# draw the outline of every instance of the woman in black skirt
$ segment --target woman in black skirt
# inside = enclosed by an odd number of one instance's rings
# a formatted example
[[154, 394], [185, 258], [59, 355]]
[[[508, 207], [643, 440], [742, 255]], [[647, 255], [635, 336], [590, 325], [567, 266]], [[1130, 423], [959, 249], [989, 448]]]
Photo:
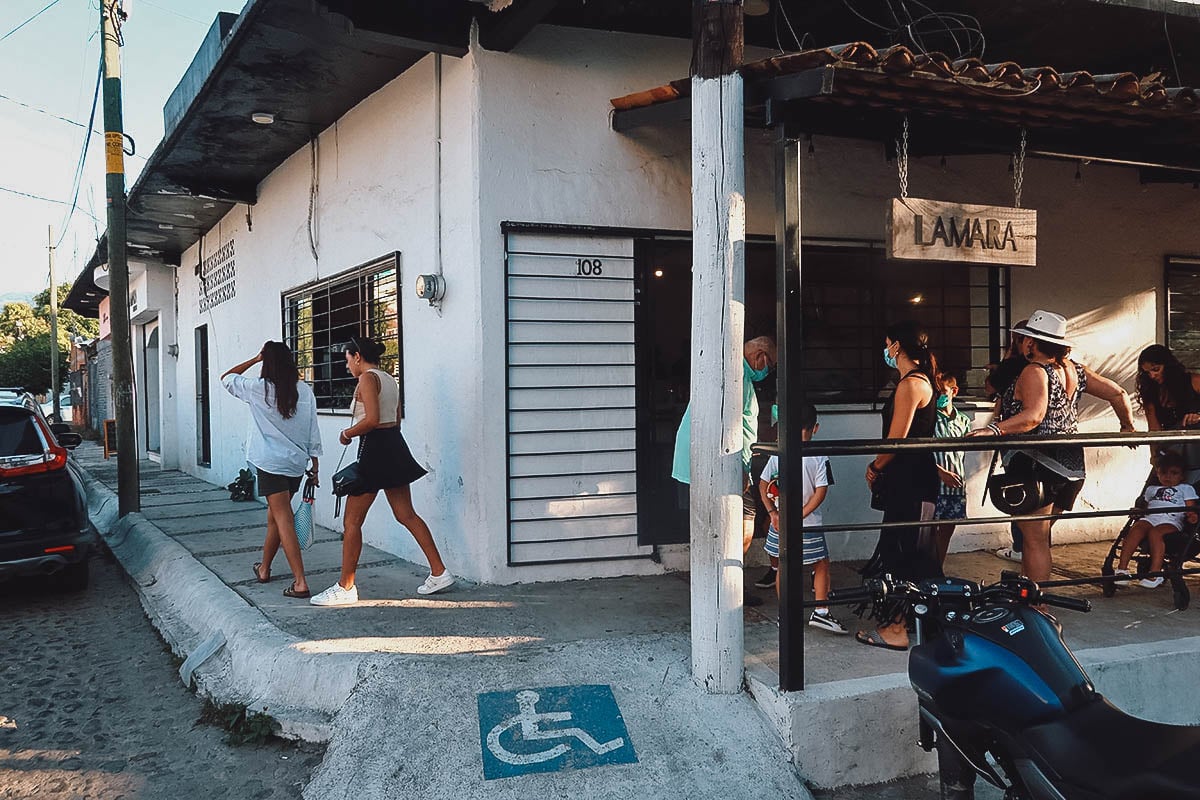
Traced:
[[345, 348], [346, 368], [358, 381], [352, 405], [352, 425], [339, 434], [340, 443], [348, 446], [353, 438], [359, 438], [358, 460], [361, 489], [346, 498], [341, 575], [339, 582], [309, 600], [314, 605], [344, 605], [357, 602], [358, 594], [355, 576], [362, 547], [362, 524], [378, 492], [383, 490], [395, 518], [410, 531], [429, 562], [430, 576], [416, 589], [419, 594], [430, 594], [444, 590], [455, 582], [454, 576], [446, 569], [428, 526], [412, 507], [410, 484], [425, 475], [426, 471], [413, 457], [400, 431], [399, 388], [394, 376], [378, 367], [384, 348], [377, 341], [354, 337]]

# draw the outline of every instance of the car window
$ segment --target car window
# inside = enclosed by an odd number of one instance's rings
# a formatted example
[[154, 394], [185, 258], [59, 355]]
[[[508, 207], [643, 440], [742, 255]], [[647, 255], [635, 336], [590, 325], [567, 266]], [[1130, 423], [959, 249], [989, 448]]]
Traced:
[[0, 407], [0, 457], [43, 454], [44, 449], [32, 416], [23, 409]]

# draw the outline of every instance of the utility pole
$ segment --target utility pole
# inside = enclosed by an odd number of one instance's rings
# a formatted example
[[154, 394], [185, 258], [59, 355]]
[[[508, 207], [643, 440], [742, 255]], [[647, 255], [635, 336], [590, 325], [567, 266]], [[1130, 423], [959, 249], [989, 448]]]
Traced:
[[694, 679], [710, 693], [737, 693], [743, 689], [744, 659], [742, 513], [744, 270], [745, 217], [743, 87], [739, 69], [742, 63], [744, 35], [742, 0], [693, 0], [692, 113], [691, 117], [693, 258], [692, 309], [690, 526], [692, 671]]
[[50, 283], [49, 298], [51, 314], [50, 325], [51, 329], [50, 342], [50, 362], [51, 390], [53, 398], [52, 414], [61, 423], [59, 363], [58, 338], [58, 308], [57, 289], [55, 271], [55, 250], [52, 226], [48, 226], [49, 278]]
[[140, 510], [140, 493], [137, 448], [135, 440], [131, 333], [129, 311], [128, 268], [126, 253], [126, 205], [120, 61], [121, 27], [125, 19], [120, 0], [101, 0], [101, 26], [103, 57], [103, 110], [105, 137], [108, 260], [110, 280], [110, 312], [113, 358], [113, 382], [116, 410], [119, 517]]

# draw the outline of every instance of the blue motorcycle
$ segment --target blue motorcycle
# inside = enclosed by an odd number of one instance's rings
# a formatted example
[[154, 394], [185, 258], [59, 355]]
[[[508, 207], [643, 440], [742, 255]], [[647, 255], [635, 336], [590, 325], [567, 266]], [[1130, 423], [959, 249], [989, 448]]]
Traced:
[[1200, 727], [1157, 723], [1130, 716], [1107, 701], [1098, 691], [1063, 640], [1061, 625], [1038, 605], [1089, 612], [1089, 601], [1046, 593], [1028, 579], [1007, 572], [999, 583], [983, 586], [953, 577], [912, 583], [883, 578], [866, 582], [865, 593], [876, 602], [900, 596], [911, 604], [916, 621], [916, 643], [909, 655], [909, 677], [920, 707], [919, 744], [927, 751], [937, 750], [942, 800], [973, 800], [977, 776], [1005, 791], [1004, 800], [1200, 800]]

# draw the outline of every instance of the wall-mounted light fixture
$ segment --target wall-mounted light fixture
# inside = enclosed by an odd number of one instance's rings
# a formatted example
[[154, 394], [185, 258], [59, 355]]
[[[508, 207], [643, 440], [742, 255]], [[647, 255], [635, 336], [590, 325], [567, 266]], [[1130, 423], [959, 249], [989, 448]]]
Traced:
[[179, 347], [177, 343], [175, 344], [168, 344], [167, 349], [168, 355], [177, 359], [179, 355]]

